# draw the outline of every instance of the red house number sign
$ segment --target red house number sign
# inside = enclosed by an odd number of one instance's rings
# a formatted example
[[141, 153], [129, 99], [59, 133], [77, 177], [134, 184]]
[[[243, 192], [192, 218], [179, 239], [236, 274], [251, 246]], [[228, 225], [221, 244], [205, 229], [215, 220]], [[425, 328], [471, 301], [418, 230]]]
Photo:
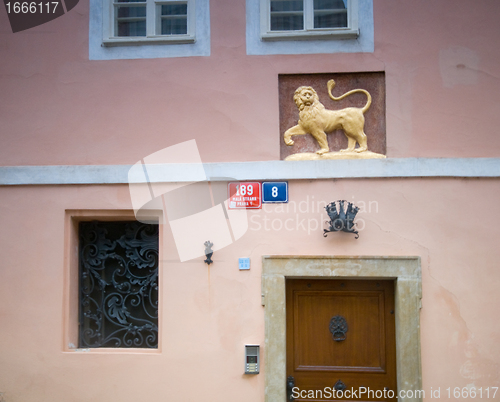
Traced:
[[262, 204], [261, 187], [260, 182], [232, 182], [228, 184], [229, 198], [229, 209], [260, 209]]

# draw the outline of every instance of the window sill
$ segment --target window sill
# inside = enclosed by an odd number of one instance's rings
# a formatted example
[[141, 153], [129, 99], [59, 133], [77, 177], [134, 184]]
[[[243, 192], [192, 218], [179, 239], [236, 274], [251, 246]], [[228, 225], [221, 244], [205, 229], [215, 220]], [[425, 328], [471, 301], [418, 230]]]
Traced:
[[118, 46], [150, 45], [165, 44], [180, 44], [193, 43], [197, 41], [194, 35], [178, 35], [176, 36], [171, 36], [167, 37], [161, 36], [151, 37], [115, 38], [103, 39], [102, 44], [107, 47]]
[[262, 33], [260, 38], [264, 41], [295, 40], [319, 40], [354, 39], [358, 38], [359, 34], [359, 29], [342, 29], [340, 30], [323, 30], [292, 32], [288, 31], [274, 32]]
[[63, 351], [66, 353], [87, 354], [155, 354], [157, 355], [162, 353], [158, 348], [147, 349], [149, 348], [69, 348]]

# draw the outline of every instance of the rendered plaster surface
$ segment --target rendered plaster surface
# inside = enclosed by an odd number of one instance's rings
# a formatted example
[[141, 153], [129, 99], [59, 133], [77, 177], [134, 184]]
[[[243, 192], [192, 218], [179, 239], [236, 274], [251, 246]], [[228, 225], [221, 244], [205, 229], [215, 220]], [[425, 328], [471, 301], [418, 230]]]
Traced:
[[[357, 45], [353, 46], [354, 53], [321, 54], [307, 42], [285, 44], [294, 48], [310, 48], [315, 54], [253, 56], [246, 53], [246, 0], [223, 0], [210, 3], [210, 56], [147, 58], [148, 49], [141, 60], [89, 61], [89, 31], [94, 25], [88, 2], [82, 1], [70, 12], [46, 25], [14, 34], [10, 31], [7, 12], [0, 13], [0, 85], [2, 89], [2, 105], [0, 119], [3, 123], [0, 162], [3, 166], [24, 165], [107, 165], [133, 164], [150, 154], [179, 142], [196, 139], [203, 162], [270, 161], [280, 159], [280, 131], [278, 74], [315, 74], [353, 72], [385, 72], [387, 153], [390, 158], [423, 157], [498, 157], [500, 149], [498, 102], [500, 53], [492, 51], [492, 44], [500, 41], [497, 17], [500, 4], [496, 1], [445, 0], [438, 2], [373, 2], [373, 19], [377, 44], [372, 52], [361, 52]], [[326, 41], [322, 45], [330, 48], [332, 44]]]
[[[276, 369], [266, 361], [265, 335], [266, 307], [261, 304], [262, 255], [312, 255], [334, 260], [331, 255], [364, 256], [420, 256], [422, 267], [422, 308], [420, 314], [421, 331], [422, 385], [428, 401], [430, 389], [440, 387], [442, 400], [446, 387], [498, 387], [500, 352], [498, 338], [500, 323], [494, 318], [500, 302], [498, 290], [500, 249], [495, 245], [500, 236], [500, 216], [495, 206], [500, 198], [499, 179], [428, 178], [400, 179], [374, 179], [294, 180], [289, 182], [289, 204], [265, 204], [261, 210], [248, 211], [248, 230], [242, 238], [212, 255], [214, 263], [207, 267], [202, 257], [181, 264], [170, 227], [164, 224], [162, 250], [165, 260], [161, 273], [162, 347], [159, 353], [112, 351], [65, 351], [71, 348], [64, 336], [64, 328], [77, 330], [77, 320], [67, 313], [64, 293], [68, 291], [67, 279], [73, 278], [64, 257], [77, 249], [66, 244], [65, 215], [71, 211], [92, 210], [92, 216], [133, 213], [129, 188], [125, 185], [78, 185], [1, 186], [2, 261], [0, 271], [0, 314], [3, 320], [0, 335], [0, 389], [7, 401], [40, 402], [40, 395], [46, 395], [45, 400], [85, 402], [161, 400], [166, 394], [174, 401], [198, 400], [264, 402], [267, 373]], [[323, 238], [324, 204], [335, 199], [348, 199], [361, 208], [356, 218], [359, 223], [360, 237], [345, 233], [333, 233]], [[373, 174], [380, 174], [392, 159], [388, 160], [300, 162], [304, 169], [295, 167], [299, 162], [276, 162], [276, 166], [288, 166], [284, 172], [326, 174], [341, 174], [331, 164], [348, 165], [351, 174], [356, 173], [355, 165], [368, 164]], [[329, 264], [316, 257], [308, 257], [306, 276], [362, 277], [364, 272], [374, 273], [352, 257]], [[244, 376], [243, 371], [244, 344], [260, 344], [262, 362], [260, 375]], [[418, 174], [427, 169], [424, 162], [413, 160], [404, 165], [406, 174]], [[293, 273], [294, 259], [273, 259], [278, 270], [286, 270], [282, 277]], [[395, 258], [396, 262], [385, 267], [388, 277], [397, 277], [396, 267], [406, 267], [405, 259]], [[253, 172], [238, 170], [236, 174], [283, 174], [282, 170], [266, 172], [262, 165]], [[239, 257], [251, 257], [251, 270], [238, 271]], [[478, 219], [474, 205], [489, 206], [485, 219]], [[270, 271], [267, 266], [265, 273], [280, 286], [279, 271]], [[461, 160], [466, 173], [475, 173], [473, 165]], [[410, 286], [413, 281], [412, 270], [404, 270]], [[401, 348], [399, 354], [416, 352], [410, 348]], [[199, 386], [192, 387], [193, 377], [200, 380]], [[204, 251], [203, 239], [198, 245]]]
[[[422, 390], [420, 356], [420, 327], [419, 320], [421, 292], [421, 274], [420, 259], [416, 257], [374, 257], [298, 256], [264, 256], [262, 271], [262, 296], [265, 307], [266, 385], [265, 402], [272, 402], [286, 399], [286, 332], [285, 277], [376, 278], [394, 279], [396, 283], [395, 295], [396, 311], [396, 342], [398, 390]], [[405, 398], [405, 401], [420, 402], [421, 397]]]

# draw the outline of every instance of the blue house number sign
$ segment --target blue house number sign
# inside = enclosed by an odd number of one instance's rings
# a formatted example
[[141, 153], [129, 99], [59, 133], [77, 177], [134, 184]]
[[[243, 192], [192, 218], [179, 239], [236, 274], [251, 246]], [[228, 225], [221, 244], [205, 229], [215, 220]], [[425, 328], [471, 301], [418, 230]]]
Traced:
[[262, 199], [263, 203], [288, 203], [288, 182], [262, 182]]

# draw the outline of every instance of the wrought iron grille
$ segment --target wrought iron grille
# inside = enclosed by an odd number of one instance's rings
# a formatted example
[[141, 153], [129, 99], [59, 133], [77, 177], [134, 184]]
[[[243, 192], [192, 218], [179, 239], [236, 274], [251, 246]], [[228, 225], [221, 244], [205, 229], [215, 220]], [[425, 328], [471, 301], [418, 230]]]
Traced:
[[158, 342], [158, 225], [135, 222], [93, 222], [79, 222], [79, 276], [80, 312], [79, 347], [92, 348], [105, 347], [128, 348], [157, 348]]

